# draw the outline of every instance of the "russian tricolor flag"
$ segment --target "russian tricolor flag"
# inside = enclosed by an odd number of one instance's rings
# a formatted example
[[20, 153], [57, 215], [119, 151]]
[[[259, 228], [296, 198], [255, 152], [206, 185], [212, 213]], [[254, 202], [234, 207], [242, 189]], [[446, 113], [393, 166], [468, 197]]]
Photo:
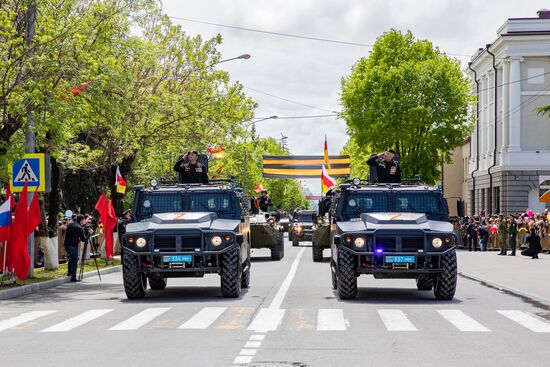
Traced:
[[0, 206], [0, 241], [6, 241], [9, 239], [11, 219], [11, 210], [10, 199]]

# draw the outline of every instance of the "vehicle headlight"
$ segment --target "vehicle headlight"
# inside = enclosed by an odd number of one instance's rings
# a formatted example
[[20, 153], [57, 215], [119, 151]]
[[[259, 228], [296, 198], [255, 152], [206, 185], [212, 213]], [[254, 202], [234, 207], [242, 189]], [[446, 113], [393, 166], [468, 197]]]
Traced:
[[355, 247], [359, 248], [363, 248], [365, 246], [366, 242], [365, 238], [361, 237], [357, 237], [354, 241], [354, 243]]
[[296, 232], [301, 232], [303, 229], [303, 227], [301, 226], [295, 226], [294, 229]]
[[435, 238], [433, 238], [432, 243], [433, 247], [436, 248], [440, 248], [442, 246], [443, 242], [441, 239], [442, 238], [437, 237]]
[[138, 237], [135, 243], [137, 247], [142, 248], [146, 246], [147, 242], [145, 238], [141, 237]]
[[216, 247], [221, 245], [222, 243], [222, 238], [219, 236], [213, 236], [211, 239], [211, 244]]
[[324, 222], [323, 218], [319, 217], [321, 218], [317, 218], [317, 224], [321, 225], [321, 224], [325, 223]]
[[269, 217], [268, 222], [270, 225], [274, 225], [275, 224], [275, 220], [274, 218], [270, 218]]

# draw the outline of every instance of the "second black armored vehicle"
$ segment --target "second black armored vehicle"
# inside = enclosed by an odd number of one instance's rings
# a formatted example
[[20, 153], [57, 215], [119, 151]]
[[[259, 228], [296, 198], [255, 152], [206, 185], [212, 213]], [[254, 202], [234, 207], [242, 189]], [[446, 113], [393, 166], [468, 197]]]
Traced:
[[357, 296], [357, 276], [364, 274], [371, 274], [376, 278], [408, 278], [415, 279], [419, 290], [432, 290], [438, 300], [451, 300], [455, 294], [457, 278], [456, 239], [449, 218], [447, 202], [440, 191], [421, 184], [389, 184], [369, 185], [356, 179], [351, 183], [341, 184], [333, 200], [331, 211], [332, 232], [331, 237], [331, 262], [332, 284], [341, 299], [351, 299]]
[[317, 212], [313, 211], [295, 211], [293, 215], [291, 225], [289, 231], [289, 240], [291, 240], [294, 247], [299, 246], [299, 243], [303, 241], [311, 241], [313, 237], [313, 226], [317, 216]]
[[132, 223], [128, 224], [122, 242], [123, 281], [126, 294], [129, 299], [143, 298], [146, 294], [147, 281], [152, 289], [164, 289], [167, 285], [167, 278], [202, 277], [206, 274], [219, 274], [221, 279], [221, 294], [226, 297], [238, 297], [242, 288], [248, 288], [250, 280], [250, 265], [249, 222], [246, 210], [243, 206], [242, 193], [230, 182], [220, 182], [205, 185], [168, 183], [159, 185], [154, 183], [152, 188], [136, 187], [132, 215]]

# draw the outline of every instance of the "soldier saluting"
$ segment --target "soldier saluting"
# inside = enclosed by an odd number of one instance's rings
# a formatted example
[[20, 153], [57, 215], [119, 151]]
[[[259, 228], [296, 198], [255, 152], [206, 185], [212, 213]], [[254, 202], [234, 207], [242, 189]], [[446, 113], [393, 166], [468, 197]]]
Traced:
[[381, 183], [401, 183], [401, 171], [399, 162], [395, 151], [389, 148], [386, 152], [372, 155], [366, 163], [371, 167], [371, 181]]
[[201, 163], [197, 161], [199, 156], [197, 151], [189, 151], [184, 155], [179, 157], [178, 160], [174, 166], [174, 170], [179, 173], [179, 183], [199, 183], [208, 184], [208, 175], [205, 166]]

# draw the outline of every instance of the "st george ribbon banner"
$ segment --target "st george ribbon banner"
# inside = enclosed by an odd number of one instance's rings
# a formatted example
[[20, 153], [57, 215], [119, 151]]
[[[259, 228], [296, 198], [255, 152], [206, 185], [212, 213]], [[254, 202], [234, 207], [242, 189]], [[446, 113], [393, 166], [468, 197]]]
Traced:
[[[299, 179], [310, 178], [320, 178], [322, 167], [325, 161], [325, 157], [321, 155], [318, 156], [263, 156], [263, 177], [270, 178], [295, 178]], [[347, 155], [331, 155], [329, 157], [331, 170], [327, 170], [331, 177], [345, 177], [350, 175], [350, 157]]]

